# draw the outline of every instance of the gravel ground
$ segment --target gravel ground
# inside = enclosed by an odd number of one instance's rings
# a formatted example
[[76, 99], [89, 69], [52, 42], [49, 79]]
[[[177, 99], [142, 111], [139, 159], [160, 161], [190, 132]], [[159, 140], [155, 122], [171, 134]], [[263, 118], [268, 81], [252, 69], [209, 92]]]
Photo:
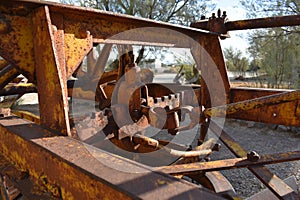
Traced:
[[[250, 122], [238, 120], [227, 120], [225, 124], [225, 129], [230, 135], [237, 142], [248, 151], [253, 150], [262, 155], [267, 154], [279, 153], [291, 151], [300, 151], [300, 134], [296, 128], [285, 127], [283, 126], [266, 125], [266, 124]], [[237, 194], [243, 198], [249, 197], [265, 188], [265, 186], [247, 169], [236, 169], [232, 170], [228, 170], [222, 171], [223, 175], [231, 182], [237, 193]], [[295, 177], [298, 187], [298, 193], [300, 190], [300, 161], [294, 161], [278, 164], [268, 165], [267, 168], [281, 179], [285, 179], [291, 176]], [[223, 158], [233, 158], [232, 153], [222, 145], [222, 150], [214, 155], [214, 159]]]

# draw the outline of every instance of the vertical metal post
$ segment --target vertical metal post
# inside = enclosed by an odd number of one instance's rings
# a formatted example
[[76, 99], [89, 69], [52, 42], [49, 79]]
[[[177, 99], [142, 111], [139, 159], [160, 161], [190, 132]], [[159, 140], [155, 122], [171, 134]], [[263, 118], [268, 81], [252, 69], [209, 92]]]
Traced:
[[66, 135], [70, 135], [70, 131], [68, 111], [67, 90], [66, 71], [64, 63], [60, 57], [61, 50], [57, 50], [57, 44], [55, 43], [53, 31], [55, 31], [52, 26], [48, 6], [43, 6], [36, 9], [34, 13], [33, 20], [34, 46], [35, 63], [38, 94], [39, 99], [40, 119], [41, 124], [52, 129], [60, 132]]

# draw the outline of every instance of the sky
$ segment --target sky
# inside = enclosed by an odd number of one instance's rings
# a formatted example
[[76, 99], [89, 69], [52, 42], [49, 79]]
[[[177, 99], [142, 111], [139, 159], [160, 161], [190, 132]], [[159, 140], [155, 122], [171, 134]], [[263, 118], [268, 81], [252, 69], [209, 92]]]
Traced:
[[[237, 20], [241, 20], [246, 19], [246, 12], [241, 5], [240, 6], [239, 0], [213, 0], [213, 1], [216, 5], [216, 10], [215, 12], [220, 8], [222, 12], [226, 10], [228, 20], [232, 21]], [[227, 48], [232, 47], [233, 49], [237, 49], [242, 51], [243, 55], [246, 56], [247, 54], [246, 50], [248, 46], [248, 44], [245, 38], [247, 31], [233, 31], [229, 32], [230, 38], [221, 41], [221, 44], [222, 48]]]

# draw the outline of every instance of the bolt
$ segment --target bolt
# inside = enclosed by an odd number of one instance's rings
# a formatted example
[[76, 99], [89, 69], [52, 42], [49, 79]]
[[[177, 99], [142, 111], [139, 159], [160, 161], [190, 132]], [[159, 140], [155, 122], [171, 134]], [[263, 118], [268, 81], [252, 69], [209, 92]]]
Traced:
[[221, 144], [219, 143], [217, 143], [213, 146], [212, 151], [220, 151], [221, 147]]
[[248, 152], [247, 155], [247, 160], [251, 161], [252, 162], [256, 162], [260, 159], [260, 155], [254, 151], [250, 151], [252, 152]]
[[221, 16], [221, 11], [222, 10], [218, 9], [217, 14], [218, 18], [222, 17]]

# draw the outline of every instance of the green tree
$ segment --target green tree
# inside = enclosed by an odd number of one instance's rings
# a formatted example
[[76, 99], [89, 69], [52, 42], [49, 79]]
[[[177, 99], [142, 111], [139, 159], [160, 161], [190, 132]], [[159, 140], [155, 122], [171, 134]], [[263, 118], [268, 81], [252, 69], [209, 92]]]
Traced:
[[[266, 78], [268, 87], [278, 88], [282, 87], [295, 88], [299, 88], [300, 61], [299, 57], [300, 49], [299, 37], [300, 29], [297, 25], [294, 27], [286, 27], [267, 29], [263, 29], [252, 31], [248, 36], [250, 46], [248, 50], [252, 58], [256, 62], [260, 63], [261, 70], [266, 73], [267, 77]], [[299, 14], [300, 12], [300, 0], [266, 0], [262, 1], [258, 0], [254, 0], [246, 1], [242, 0], [241, 2], [248, 12], [247, 14], [249, 18], [260, 17], [277, 16]]]
[[247, 58], [243, 56], [241, 51], [236, 49], [234, 50], [231, 46], [230, 48], [226, 48], [224, 51], [224, 55], [226, 59], [226, 63], [228, 70], [241, 72], [242, 73], [246, 71], [249, 67], [249, 62]]

